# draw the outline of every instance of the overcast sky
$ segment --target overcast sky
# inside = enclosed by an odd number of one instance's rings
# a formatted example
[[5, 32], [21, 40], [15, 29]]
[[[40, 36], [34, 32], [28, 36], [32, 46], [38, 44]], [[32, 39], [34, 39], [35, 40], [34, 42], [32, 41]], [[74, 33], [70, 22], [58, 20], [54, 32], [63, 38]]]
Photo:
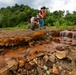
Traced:
[[55, 11], [56, 10], [66, 10], [64, 11], [69, 10], [70, 12], [75, 11], [76, 11], [76, 0], [0, 0], [0, 8], [10, 6], [15, 6], [13, 5], [17, 3], [18, 4], [22, 4], [27, 5], [33, 8], [38, 9], [39, 9], [43, 6], [44, 6], [48, 7], [51, 12]]

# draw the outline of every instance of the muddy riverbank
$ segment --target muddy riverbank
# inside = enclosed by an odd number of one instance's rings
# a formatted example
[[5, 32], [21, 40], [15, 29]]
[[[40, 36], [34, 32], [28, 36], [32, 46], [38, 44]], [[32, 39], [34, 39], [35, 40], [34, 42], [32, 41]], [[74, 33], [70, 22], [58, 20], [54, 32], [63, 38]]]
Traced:
[[3, 75], [56, 75], [54, 74], [59, 75], [75, 75], [76, 73], [76, 31], [74, 30], [69, 30], [71, 31], [67, 30], [63, 31], [59, 30], [55, 31], [51, 30], [46, 30], [46, 29], [44, 30], [39, 30], [33, 31], [29, 30], [25, 31], [27, 30], [1, 30], [0, 33], [0, 74]]

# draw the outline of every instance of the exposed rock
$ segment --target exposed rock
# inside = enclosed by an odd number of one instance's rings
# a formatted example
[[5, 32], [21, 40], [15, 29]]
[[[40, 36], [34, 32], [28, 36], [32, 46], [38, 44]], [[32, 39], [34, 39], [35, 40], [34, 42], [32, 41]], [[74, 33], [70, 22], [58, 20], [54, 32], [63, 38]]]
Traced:
[[7, 67], [3, 67], [5, 68], [0, 69], [0, 75], [8, 75], [9, 71]]
[[18, 64], [20, 69], [21, 68], [24, 67], [25, 63], [25, 61], [21, 59], [21, 61], [20, 59]]
[[53, 69], [51, 68], [47, 71], [49, 71], [49, 73], [53, 73]]
[[72, 32], [69, 32], [68, 35], [68, 37], [72, 38]]
[[43, 75], [43, 70], [39, 67], [37, 67], [37, 72], [38, 70], [39, 75]]
[[17, 65], [18, 63], [14, 60], [10, 60], [5, 63], [7, 63], [7, 67], [8, 69], [11, 68], [11, 70], [16, 70], [17, 69]]
[[76, 43], [73, 43], [70, 45], [75, 46], [76, 46]]
[[33, 59], [33, 62], [37, 64], [37, 59]]
[[0, 55], [0, 69], [6, 66], [7, 65], [5, 59], [3, 55]]
[[60, 40], [56, 38], [55, 38], [52, 40], [58, 43], [60, 43]]
[[71, 71], [72, 69], [73, 68], [69, 65], [71, 64], [68, 64], [67, 62], [63, 64], [63, 62], [61, 66], [64, 70], [66, 70]]
[[34, 69], [32, 68], [34, 67], [30, 65], [29, 62], [25, 62], [25, 69], [30, 70]]
[[70, 56], [72, 60], [76, 61], [76, 52], [71, 52], [68, 54], [69, 58]]
[[35, 45], [34, 44], [33, 42], [29, 42], [29, 46], [31, 47]]
[[18, 66], [17, 67], [17, 62], [14, 60], [10, 60], [5, 63], [7, 63], [6, 67], [5, 67], [1, 69], [0, 70], [0, 75], [8, 75], [9, 71], [9, 70], [13, 70], [11, 71], [15, 70], [13, 71], [17, 70]]
[[47, 69], [46, 74], [48, 74], [49, 75], [50, 73]]
[[76, 75], [76, 71], [71, 71], [73, 72], [68, 72], [68, 75]]
[[56, 31], [57, 30], [52, 30], [51, 32], [52, 36], [57, 37], [60, 35], [60, 30]]
[[69, 50], [72, 52], [75, 52], [75, 49], [71, 46], [69, 46]]
[[38, 59], [37, 64], [41, 69], [43, 67], [43, 63], [39, 60]]
[[59, 75], [57, 74], [59, 74], [59, 70], [57, 69], [55, 64], [53, 64], [53, 74]]
[[46, 65], [43, 66], [44, 70], [47, 70], [48, 69]]
[[61, 46], [57, 46], [56, 49], [62, 51], [67, 47]]
[[59, 60], [60, 59], [66, 58], [67, 54], [67, 51], [56, 51], [56, 56]]
[[55, 61], [55, 54], [51, 54], [49, 57], [49, 60], [54, 63]]
[[71, 68], [73, 68], [73, 71], [76, 67], [76, 61], [73, 60], [71, 63]]
[[46, 63], [49, 59], [48, 55], [45, 55], [43, 58]]
[[31, 34], [31, 37], [34, 39], [38, 39], [38, 38], [43, 36], [47, 33], [43, 30], [39, 30], [34, 32]]
[[74, 60], [71, 58], [73, 57], [68, 56], [66, 58], [70, 61]]
[[64, 69], [60, 66], [58, 66], [58, 68], [60, 71]]
[[44, 42], [47, 44], [51, 41], [48, 39]]
[[33, 66], [37, 65], [32, 61], [31, 61], [28, 63], [32, 66]]

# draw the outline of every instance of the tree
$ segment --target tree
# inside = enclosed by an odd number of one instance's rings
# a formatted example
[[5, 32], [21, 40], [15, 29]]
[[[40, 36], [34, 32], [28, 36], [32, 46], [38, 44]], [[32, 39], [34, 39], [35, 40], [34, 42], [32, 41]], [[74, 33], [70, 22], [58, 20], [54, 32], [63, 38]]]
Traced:
[[1, 19], [1, 23], [2, 27], [8, 27], [9, 23], [8, 25], [9, 21], [9, 16], [10, 18], [11, 14], [10, 10], [5, 8], [6, 9], [2, 9], [1, 16], [2, 14]]

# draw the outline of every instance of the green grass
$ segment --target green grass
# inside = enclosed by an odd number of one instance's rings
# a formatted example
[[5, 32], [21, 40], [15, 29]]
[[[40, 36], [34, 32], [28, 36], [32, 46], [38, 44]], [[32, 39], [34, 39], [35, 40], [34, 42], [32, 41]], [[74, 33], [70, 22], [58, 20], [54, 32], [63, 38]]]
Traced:
[[72, 29], [76, 28], [76, 26], [69, 26], [64, 25], [57, 27], [57, 28], [61, 30], [64, 30], [67, 29], [65, 30]]
[[27, 29], [27, 25], [18, 25], [14, 27], [8, 27], [2, 29], [9, 30], [14, 30], [23, 29]]
[[65, 30], [72, 29], [76, 28], [76, 26], [69, 26], [63, 25], [61, 26], [46, 26], [45, 28], [49, 29], [50, 30], [64, 30], [67, 29]]
[[[61, 25], [49, 26], [51, 25], [43, 27], [51, 30], [63, 30], [68, 29], [72, 29], [76, 28], [76, 25], [71, 26], [73, 25], [70, 26], [64, 25], [59, 26]], [[28, 29], [27, 26], [28, 28], [27, 24], [20, 24], [14, 27], [7, 27], [2, 29], [9, 30], [16, 30], [23, 29], [27, 30]]]

